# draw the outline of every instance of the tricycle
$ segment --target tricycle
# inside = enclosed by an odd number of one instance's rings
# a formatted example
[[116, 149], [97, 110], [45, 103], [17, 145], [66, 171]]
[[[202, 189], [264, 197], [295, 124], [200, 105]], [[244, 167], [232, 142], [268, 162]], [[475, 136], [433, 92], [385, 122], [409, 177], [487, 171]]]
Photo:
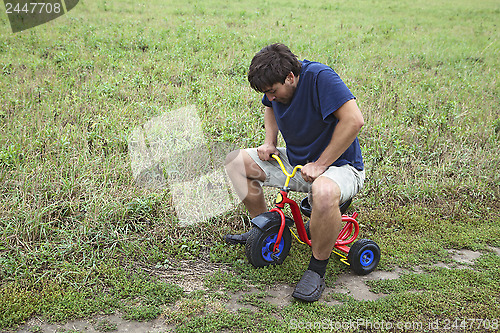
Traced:
[[[311, 246], [311, 242], [309, 230], [309, 222], [304, 223], [301, 213], [310, 218], [312, 209], [308, 196], [302, 200], [300, 206], [288, 196], [290, 190], [288, 186], [290, 181], [302, 166], [298, 165], [294, 167], [291, 173], [287, 172], [279, 156], [273, 154], [272, 157], [277, 161], [286, 177], [285, 185], [279, 190], [275, 200], [275, 207], [268, 211], [255, 217], [250, 221], [253, 225], [245, 244], [245, 253], [248, 260], [254, 267], [261, 267], [282, 264], [289, 253], [292, 242], [292, 234], [301, 243]], [[359, 233], [359, 225], [356, 219], [358, 215], [356, 212], [349, 216], [346, 212], [351, 203], [352, 198], [340, 205], [340, 209], [344, 225], [339, 234], [333, 249], [333, 253], [340, 257], [340, 261], [349, 266], [357, 275], [366, 275], [373, 271], [379, 263], [380, 257], [380, 248], [374, 241], [367, 239], [356, 240]], [[284, 211], [285, 205], [289, 205], [293, 219], [285, 215]], [[290, 228], [295, 224], [298, 237]]]

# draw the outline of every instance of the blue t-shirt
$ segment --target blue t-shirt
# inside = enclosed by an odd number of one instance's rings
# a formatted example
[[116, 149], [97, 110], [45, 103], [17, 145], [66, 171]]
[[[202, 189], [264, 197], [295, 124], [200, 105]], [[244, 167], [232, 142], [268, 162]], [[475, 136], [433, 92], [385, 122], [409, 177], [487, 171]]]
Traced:
[[[345, 84], [334, 70], [321, 63], [304, 60], [302, 64], [302, 68], [297, 87], [290, 104], [286, 105], [275, 101], [270, 102], [265, 95], [262, 100], [263, 104], [273, 108], [274, 113], [278, 127], [286, 143], [288, 157], [292, 165], [305, 164], [316, 161], [330, 142], [338, 120], [333, 113], [348, 101], [355, 98]], [[339, 166], [350, 164], [360, 171], [364, 168], [358, 137], [349, 147], [332, 165]]]

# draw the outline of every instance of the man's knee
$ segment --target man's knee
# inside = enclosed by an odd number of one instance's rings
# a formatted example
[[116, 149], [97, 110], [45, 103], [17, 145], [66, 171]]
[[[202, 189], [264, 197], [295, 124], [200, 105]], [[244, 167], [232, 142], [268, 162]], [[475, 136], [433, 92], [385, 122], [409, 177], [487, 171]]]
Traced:
[[242, 163], [242, 159], [241, 154], [242, 150], [234, 150], [236, 151], [232, 151], [228, 154], [226, 156], [224, 164], [224, 165], [227, 171], [228, 168], [234, 168], [236, 164]]
[[252, 158], [244, 149], [241, 149], [230, 152], [226, 157], [225, 162], [225, 167], [226, 171], [230, 174], [239, 174], [244, 176], [250, 179], [265, 180], [265, 174], [259, 166]]
[[333, 207], [339, 207], [341, 195], [340, 189], [336, 182], [328, 178], [324, 177], [319, 177], [313, 182], [312, 187], [313, 206], [315, 209], [326, 210], [330, 209]]

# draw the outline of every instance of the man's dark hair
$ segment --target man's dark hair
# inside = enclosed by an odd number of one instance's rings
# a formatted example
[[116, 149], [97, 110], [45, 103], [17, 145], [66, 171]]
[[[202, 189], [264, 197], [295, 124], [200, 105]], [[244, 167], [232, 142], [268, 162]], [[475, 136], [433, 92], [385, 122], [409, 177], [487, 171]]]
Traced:
[[300, 75], [302, 65], [295, 55], [290, 50], [286, 45], [278, 43], [266, 46], [255, 55], [252, 60], [249, 68], [248, 79], [252, 88], [259, 92], [263, 92], [277, 83], [284, 83], [290, 72], [292, 72], [296, 77]]

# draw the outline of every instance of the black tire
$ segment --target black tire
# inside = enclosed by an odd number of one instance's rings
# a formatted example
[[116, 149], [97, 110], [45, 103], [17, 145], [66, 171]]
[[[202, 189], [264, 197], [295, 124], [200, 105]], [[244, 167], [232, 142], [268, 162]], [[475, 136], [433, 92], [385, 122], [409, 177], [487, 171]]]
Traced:
[[291, 234], [289, 228], [285, 226], [280, 244], [280, 250], [277, 254], [278, 259], [277, 261], [272, 258], [272, 250], [275, 244], [272, 239], [276, 240], [279, 229], [279, 225], [276, 225], [264, 231], [254, 226], [250, 231], [250, 234], [246, 242], [245, 249], [245, 253], [248, 260], [254, 267], [262, 267], [270, 265], [281, 264], [289, 253], [291, 245]]
[[360, 275], [364, 275], [368, 274], [374, 270], [378, 264], [380, 259], [380, 249], [378, 245], [373, 241], [368, 239], [362, 239], [355, 242], [351, 247], [348, 253], [348, 257], [347, 258], [351, 268], [356, 274]]

